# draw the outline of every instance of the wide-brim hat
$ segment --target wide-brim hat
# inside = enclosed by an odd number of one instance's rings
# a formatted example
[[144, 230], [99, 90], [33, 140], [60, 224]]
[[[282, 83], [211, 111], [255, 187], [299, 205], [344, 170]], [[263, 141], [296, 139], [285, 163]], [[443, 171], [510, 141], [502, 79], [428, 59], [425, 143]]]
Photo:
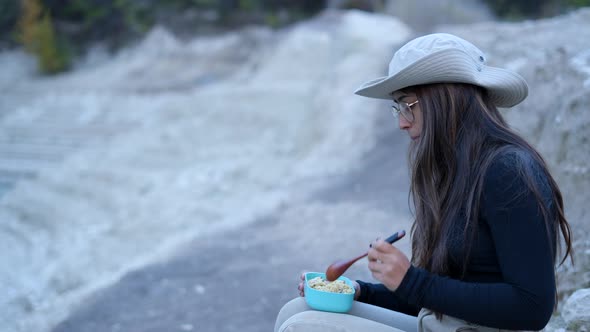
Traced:
[[450, 34], [439, 33], [423, 36], [412, 40], [400, 48], [394, 55], [389, 65], [388, 76], [375, 79], [365, 83], [354, 92], [359, 95], [373, 98], [386, 99], [392, 100], [392, 92], [412, 86], [433, 83], [467, 83], [477, 85], [486, 89], [491, 100], [499, 107], [511, 107], [523, 101], [528, 96], [528, 85], [522, 76], [512, 71], [486, 65], [486, 57], [480, 49], [465, 40]]

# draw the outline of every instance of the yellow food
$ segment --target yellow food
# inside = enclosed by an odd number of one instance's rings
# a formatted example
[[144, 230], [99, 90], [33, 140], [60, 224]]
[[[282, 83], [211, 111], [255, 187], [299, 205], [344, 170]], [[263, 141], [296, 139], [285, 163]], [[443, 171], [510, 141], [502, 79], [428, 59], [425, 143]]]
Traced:
[[316, 277], [308, 281], [310, 287], [317, 290], [335, 293], [339, 293], [350, 294], [355, 293], [352, 287], [347, 284], [342, 280], [336, 280], [332, 282], [328, 282], [321, 277]]

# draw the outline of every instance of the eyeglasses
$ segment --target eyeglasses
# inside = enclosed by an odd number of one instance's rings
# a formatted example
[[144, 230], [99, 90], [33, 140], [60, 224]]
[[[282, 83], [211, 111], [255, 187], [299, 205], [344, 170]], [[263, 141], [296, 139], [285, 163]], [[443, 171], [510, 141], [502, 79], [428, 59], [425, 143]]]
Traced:
[[414, 116], [412, 110], [412, 106], [416, 105], [419, 101], [417, 99], [415, 102], [409, 103], [404, 102], [394, 103], [392, 106], [392, 112], [394, 116], [394, 117], [398, 118], [400, 114], [409, 122], [412, 123], [414, 120]]

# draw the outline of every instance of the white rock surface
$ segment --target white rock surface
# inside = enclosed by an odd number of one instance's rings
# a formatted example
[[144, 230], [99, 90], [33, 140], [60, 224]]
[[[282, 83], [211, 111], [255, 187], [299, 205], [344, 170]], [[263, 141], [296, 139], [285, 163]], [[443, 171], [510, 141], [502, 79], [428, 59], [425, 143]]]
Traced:
[[590, 331], [590, 288], [586, 288], [584, 289], [580, 289], [574, 292], [567, 300], [564, 306], [561, 314], [565, 321], [568, 331]]

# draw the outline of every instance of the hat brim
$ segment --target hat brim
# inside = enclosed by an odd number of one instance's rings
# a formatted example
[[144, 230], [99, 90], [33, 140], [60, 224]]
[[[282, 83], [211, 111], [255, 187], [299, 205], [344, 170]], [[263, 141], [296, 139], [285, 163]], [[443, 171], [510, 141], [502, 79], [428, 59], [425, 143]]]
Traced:
[[528, 86], [524, 78], [515, 72], [491, 66], [481, 65], [478, 70], [473, 62], [465, 58], [465, 54], [460, 51], [449, 49], [433, 53], [420, 59], [391, 76], [382, 77], [366, 82], [357, 89], [354, 93], [366, 97], [391, 100], [393, 92], [412, 86], [425, 84], [440, 83], [467, 83], [477, 85], [486, 89], [492, 101], [497, 107], [511, 107], [523, 101], [528, 96]]

